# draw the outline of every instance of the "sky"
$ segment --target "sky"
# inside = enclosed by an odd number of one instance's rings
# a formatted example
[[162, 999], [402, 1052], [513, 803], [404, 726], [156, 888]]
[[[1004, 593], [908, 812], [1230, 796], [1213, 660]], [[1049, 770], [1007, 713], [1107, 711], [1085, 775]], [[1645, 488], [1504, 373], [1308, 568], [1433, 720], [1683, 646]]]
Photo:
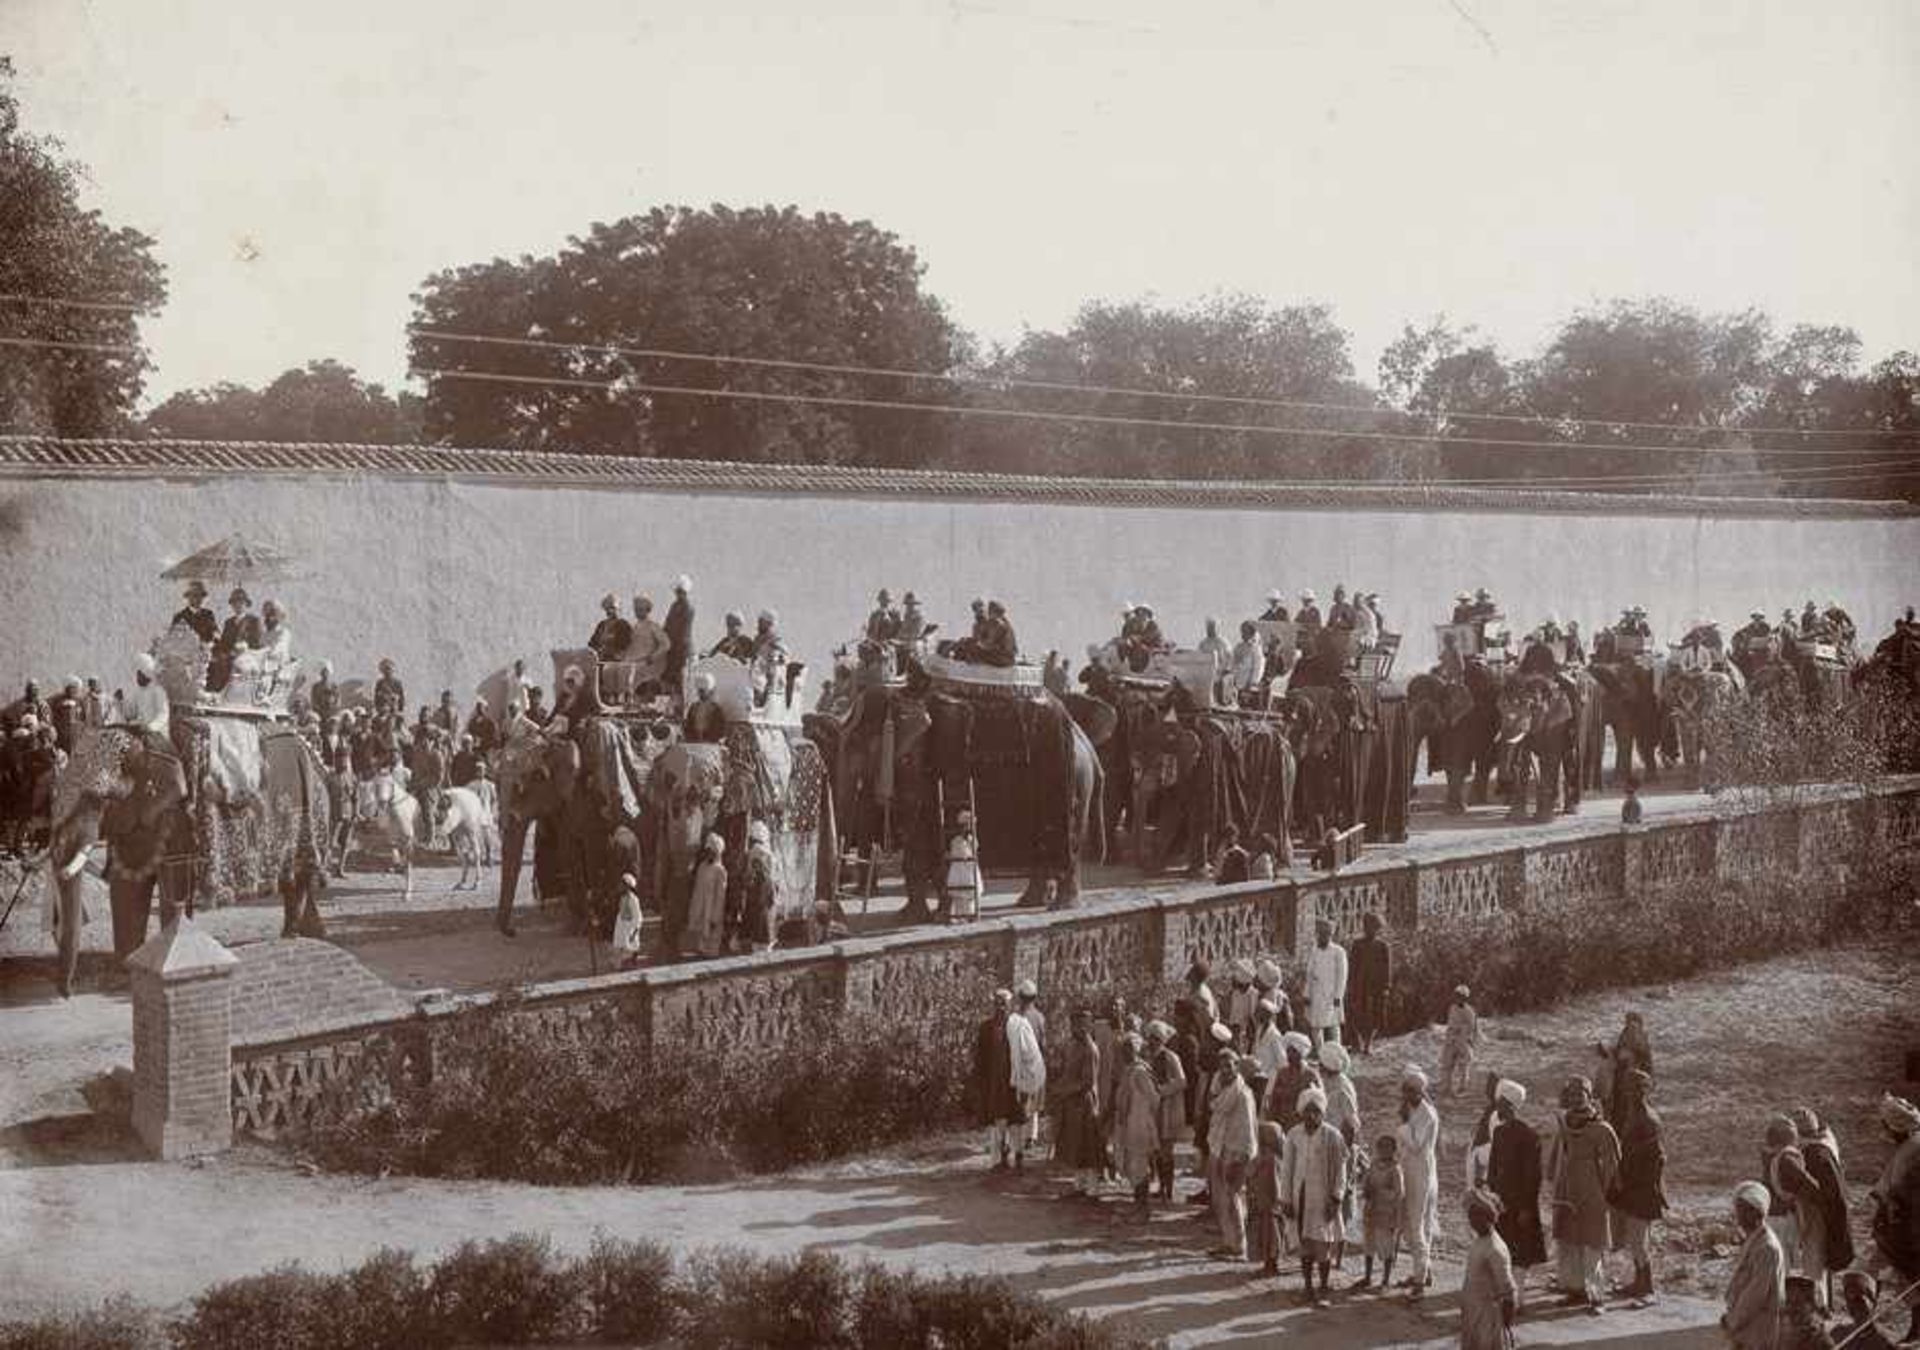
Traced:
[[256, 385], [308, 360], [331, 356], [392, 387], [403, 379], [411, 292], [437, 269], [558, 248], [590, 225], [669, 203], [790, 204], [871, 220], [914, 247], [955, 319], [991, 343], [1064, 324], [1086, 300], [1147, 298], [1180, 305], [1222, 290], [1333, 306], [1365, 380], [1403, 324], [1444, 313], [1513, 353], [1531, 352], [1571, 310], [1618, 297], [1666, 296], [1713, 311], [1763, 307], [1779, 321], [1850, 324], [1872, 359], [1920, 343], [1920, 5], [1910, 0], [1576, 0], [1200, 0], [1003, 0], [879, 3], [389, 0], [286, 5], [228, 0], [0, 0], [0, 49], [14, 56], [26, 129], [58, 136], [91, 173], [90, 205], [155, 237], [172, 296], [147, 332], [156, 362], [149, 397], [227, 379]]

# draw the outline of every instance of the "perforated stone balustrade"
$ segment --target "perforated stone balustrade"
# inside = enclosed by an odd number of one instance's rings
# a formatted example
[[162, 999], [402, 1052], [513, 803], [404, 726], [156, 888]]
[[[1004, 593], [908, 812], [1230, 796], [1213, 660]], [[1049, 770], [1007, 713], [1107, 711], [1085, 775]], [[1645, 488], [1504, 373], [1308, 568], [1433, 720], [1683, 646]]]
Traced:
[[[1052, 991], [1179, 980], [1195, 957], [1215, 963], [1252, 952], [1288, 957], [1310, 944], [1315, 920], [1328, 918], [1344, 940], [1358, 933], [1363, 914], [1377, 910], [1398, 933], [1546, 902], [1599, 904], [1651, 886], [1748, 877], [1763, 867], [1796, 867], [1811, 903], [1843, 883], [1851, 857], [1920, 834], [1920, 779], [1905, 779], [1869, 796], [1843, 789], [1810, 794], [1803, 803], [1748, 813], [1702, 811], [1670, 816], [1629, 831], [1607, 822], [1563, 823], [1521, 846], [1490, 849], [1470, 843], [1411, 861], [1365, 860], [1333, 877], [1098, 898], [1066, 913], [1021, 913], [942, 930], [914, 930], [811, 948], [533, 985], [515, 994], [510, 1011], [591, 1036], [598, 1018], [625, 1017], [656, 1041], [692, 1049], [715, 1037], [776, 1052], [811, 1007], [862, 1010], [900, 1021], [929, 1016], [947, 991], [982, 979], [1009, 986], [1025, 977]], [[159, 982], [136, 980], [136, 1019], [146, 1019], [145, 1043], [164, 1045], [180, 1081], [205, 1082], [178, 1064], [182, 1054], [230, 1068], [232, 1127], [262, 1137], [298, 1124], [323, 1100], [368, 1107], [381, 1100], [395, 1075], [431, 1073], [435, 1030], [494, 1001], [488, 994], [411, 1003], [375, 995], [349, 955], [320, 942], [239, 948], [236, 978], [187, 981], [190, 997], [139, 998], [164, 991]], [[223, 1145], [216, 1132], [180, 1123], [166, 1136], [194, 1148]], [[207, 1006], [232, 996], [231, 1045], [211, 1043], [225, 1013]], [[159, 1026], [168, 1014], [194, 1018], [187, 1036]]]

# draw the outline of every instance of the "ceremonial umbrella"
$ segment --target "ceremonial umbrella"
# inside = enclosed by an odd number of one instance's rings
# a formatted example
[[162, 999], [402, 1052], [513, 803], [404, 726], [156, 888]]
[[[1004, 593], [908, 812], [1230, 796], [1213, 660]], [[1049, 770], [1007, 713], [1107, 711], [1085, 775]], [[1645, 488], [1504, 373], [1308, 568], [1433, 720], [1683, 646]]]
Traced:
[[248, 540], [236, 532], [193, 553], [162, 573], [162, 579], [173, 581], [197, 581], [214, 586], [239, 585], [251, 582], [279, 582], [291, 579], [296, 575], [292, 559], [283, 551], [273, 545]]

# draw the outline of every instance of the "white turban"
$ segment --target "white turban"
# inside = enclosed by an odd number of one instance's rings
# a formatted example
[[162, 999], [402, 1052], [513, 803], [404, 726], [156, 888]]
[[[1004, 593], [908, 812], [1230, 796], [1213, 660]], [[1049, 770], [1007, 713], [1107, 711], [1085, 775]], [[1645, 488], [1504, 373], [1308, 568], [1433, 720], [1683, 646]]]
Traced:
[[1233, 1038], [1233, 1031], [1223, 1023], [1216, 1022], [1211, 1027], [1210, 1034], [1215, 1041], [1223, 1045], [1229, 1044]]
[[1270, 999], [1264, 998], [1259, 1000], [1256, 1006], [1258, 1011], [1264, 1012], [1270, 1015], [1276, 1015], [1278, 1010], [1277, 1005]]
[[150, 676], [157, 673], [157, 661], [151, 654], [143, 652], [136, 655], [134, 659], [134, 668], [137, 673], [143, 673]]
[[771, 835], [769, 826], [765, 821], [755, 820], [749, 825], [748, 836], [749, 840], [770, 847]]
[[1410, 1063], [1405, 1066], [1402, 1072], [1401, 1079], [1402, 1085], [1416, 1085], [1424, 1091], [1427, 1087], [1429, 1082], [1427, 1074], [1419, 1065]]
[[704, 670], [697, 673], [694, 678], [694, 685], [697, 692], [712, 692], [716, 687], [715, 677], [709, 672]]
[[713, 852], [717, 858], [725, 854], [725, 842], [722, 836], [716, 833], [708, 833], [703, 842], [705, 847]]
[[778, 616], [776, 611], [770, 609], [760, 611], [758, 619], [769, 624], [775, 624], [778, 620]]
[[1245, 958], [1236, 958], [1229, 967], [1229, 975], [1232, 980], [1243, 983], [1251, 983], [1255, 977], [1255, 968], [1252, 962]]
[[1296, 1111], [1302, 1114], [1309, 1105], [1317, 1105], [1324, 1115], [1328, 1102], [1326, 1093], [1318, 1086], [1310, 1085], [1299, 1093], [1296, 1104]]
[[617, 608], [618, 601], [616, 596], [612, 593], [606, 593], [601, 599], [601, 606], [604, 608]]
[[1507, 1102], [1517, 1108], [1527, 1100], [1527, 1089], [1522, 1085], [1509, 1079], [1500, 1079], [1496, 1085], [1495, 1092], [1496, 1098]]
[[1742, 1183], [1735, 1188], [1733, 1194], [1735, 1201], [1743, 1201], [1764, 1216], [1768, 1211], [1771, 1203], [1771, 1197], [1767, 1188], [1762, 1182], [1750, 1180]]
[[1319, 1060], [1322, 1066], [1330, 1071], [1343, 1073], [1349, 1068], [1351, 1061], [1350, 1053], [1340, 1043], [1330, 1040], [1323, 1043], [1319, 1052]]
[[1263, 959], [1256, 965], [1254, 975], [1256, 983], [1268, 988], [1273, 988], [1279, 985], [1282, 975], [1280, 968], [1270, 960]]
[[1020, 980], [1016, 987], [1016, 992], [1019, 997], [1026, 998], [1037, 998], [1037, 984], [1030, 978]]
[[1312, 1052], [1312, 1044], [1310, 1038], [1306, 1035], [1297, 1031], [1290, 1031], [1283, 1036], [1282, 1041], [1284, 1047], [1295, 1050], [1303, 1060]]
[[685, 593], [690, 592], [692, 584], [690, 579], [685, 573], [676, 577], [673, 583], [673, 589], [677, 592]]

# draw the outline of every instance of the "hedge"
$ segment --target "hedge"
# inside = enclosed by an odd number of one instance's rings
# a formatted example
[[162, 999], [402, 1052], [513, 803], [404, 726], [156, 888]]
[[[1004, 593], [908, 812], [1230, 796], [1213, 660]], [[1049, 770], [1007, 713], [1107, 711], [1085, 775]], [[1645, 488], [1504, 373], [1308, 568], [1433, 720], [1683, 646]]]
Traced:
[[468, 1242], [425, 1269], [409, 1253], [385, 1249], [344, 1274], [319, 1274], [294, 1265], [216, 1286], [195, 1299], [186, 1314], [170, 1320], [120, 1299], [96, 1309], [0, 1326], [0, 1350], [411, 1350], [472, 1345], [521, 1346], [556, 1344], [853, 1350], [1122, 1350], [1147, 1343], [1049, 1305], [999, 1279], [968, 1276], [929, 1278], [815, 1252], [768, 1259], [728, 1248], [699, 1252], [678, 1263], [660, 1244], [598, 1236], [584, 1258], [565, 1258], [543, 1237], [517, 1235], [496, 1241]]

